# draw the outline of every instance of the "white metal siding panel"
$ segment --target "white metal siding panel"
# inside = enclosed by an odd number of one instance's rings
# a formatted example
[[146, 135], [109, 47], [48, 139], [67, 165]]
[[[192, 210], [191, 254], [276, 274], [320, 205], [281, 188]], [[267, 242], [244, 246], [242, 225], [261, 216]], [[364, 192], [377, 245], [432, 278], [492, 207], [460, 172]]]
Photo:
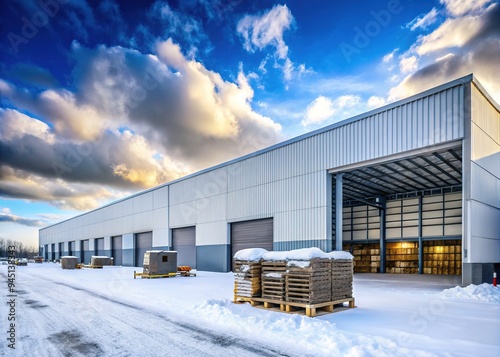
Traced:
[[221, 221], [206, 223], [197, 224], [196, 229], [196, 245], [208, 245], [225, 244], [229, 244], [228, 229], [228, 223], [224, 220]]
[[153, 208], [156, 209], [166, 207], [168, 207], [168, 186], [164, 186], [154, 190], [153, 193]]
[[139, 232], [148, 230], [152, 230], [153, 226], [153, 216], [152, 212], [141, 212], [143, 213], [138, 213], [133, 215], [133, 232]]
[[143, 212], [150, 211], [153, 209], [153, 192], [147, 192], [142, 194], [141, 194], [133, 198], [133, 210], [134, 214]]
[[166, 206], [165, 208], [161, 208], [153, 210], [153, 228], [156, 229], [169, 228], [168, 221], [168, 209]]
[[227, 215], [226, 208], [227, 196], [224, 194], [219, 194], [221, 195], [210, 197], [197, 199], [195, 202], [196, 212], [197, 217], [196, 222], [199, 223], [203, 223], [215, 221], [224, 220]]
[[152, 237], [153, 248], [158, 247], [163, 247], [170, 246], [169, 241], [169, 229], [167, 228], [165, 229], [159, 229], [153, 230], [153, 239]]
[[500, 139], [500, 114], [484, 96], [474, 84], [471, 84], [471, 140], [470, 189], [470, 200], [467, 204], [468, 221], [470, 226], [466, 232], [469, 239], [467, 246], [469, 253], [468, 262], [475, 263], [488, 263], [500, 261]]
[[170, 185], [169, 195], [170, 205], [175, 205], [181, 203], [192, 201], [195, 199], [195, 178], [190, 178], [185, 180], [174, 183]]
[[326, 210], [322, 207], [315, 208], [277, 213], [274, 216], [274, 242], [300, 241], [324, 239], [328, 236], [326, 230]]
[[172, 205], [169, 210], [169, 223], [171, 228], [176, 227], [181, 227], [189, 225], [195, 225], [197, 216], [196, 207], [193, 201], [189, 202], [185, 202], [180, 204]]

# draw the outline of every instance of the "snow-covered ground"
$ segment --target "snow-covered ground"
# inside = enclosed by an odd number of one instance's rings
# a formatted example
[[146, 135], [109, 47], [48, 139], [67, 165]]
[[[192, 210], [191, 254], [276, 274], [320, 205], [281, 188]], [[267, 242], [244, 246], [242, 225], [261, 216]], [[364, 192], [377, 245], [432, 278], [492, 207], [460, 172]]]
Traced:
[[[500, 289], [484, 284], [477, 287], [455, 288], [459, 283], [458, 277], [442, 276], [356, 274], [354, 280], [354, 292], [357, 308], [312, 318], [294, 314], [287, 314], [252, 307], [248, 304], [232, 304], [233, 278], [231, 273], [198, 272], [198, 277], [181, 277], [165, 279], [133, 279], [134, 268], [122, 267], [106, 267], [101, 270], [62, 270], [58, 264], [45, 263], [16, 268], [16, 350], [12, 351], [5, 344], [8, 326], [8, 305], [2, 302], [1, 315], [1, 354], [23, 356], [31, 355], [46, 356], [262, 356], [500, 356]], [[3, 300], [7, 302], [7, 266], [0, 266]]]

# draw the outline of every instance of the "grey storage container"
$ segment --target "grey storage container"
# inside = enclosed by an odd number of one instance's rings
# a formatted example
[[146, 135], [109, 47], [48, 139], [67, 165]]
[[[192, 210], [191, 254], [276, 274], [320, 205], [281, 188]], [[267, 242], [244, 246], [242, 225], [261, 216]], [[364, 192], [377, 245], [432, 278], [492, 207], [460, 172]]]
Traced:
[[151, 275], [158, 274], [162, 274], [177, 273], [177, 252], [175, 251], [151, 250], [153, 251], [146, 251], [144, 255], [143, 269], [143, 273]]

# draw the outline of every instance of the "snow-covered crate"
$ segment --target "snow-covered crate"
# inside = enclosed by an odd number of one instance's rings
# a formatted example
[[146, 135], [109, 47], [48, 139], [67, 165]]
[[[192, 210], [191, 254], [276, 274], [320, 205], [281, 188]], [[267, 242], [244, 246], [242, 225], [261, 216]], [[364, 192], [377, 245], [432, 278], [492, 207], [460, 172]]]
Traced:
[[285, 280], [287, 269], [287, 262], [283, 260], [282, 261], [276, 260], [272, 260], [268, 261], [264, 260], [262, 263], [262, 297], [267, 299], [284, 301], [285, 297]]
[[235, 301], [241, 300], [243, 298], [261, 297], [261, 261], [233, 260], [234, 282], [234, 289]]
[[61, 268], [64, 269], [76, 269], [76, 267], [78, 263], [78, 258], [75, 256], [64, 256], [62, 257], [61, 258]]
[[346, 298], [351, 298], [353, 295], [353, 290], [352, 286], [353, 282], [353, 260], [349, 259], [331, 259], [332, 268], [331, 299], [334, 300], [338, 300]]

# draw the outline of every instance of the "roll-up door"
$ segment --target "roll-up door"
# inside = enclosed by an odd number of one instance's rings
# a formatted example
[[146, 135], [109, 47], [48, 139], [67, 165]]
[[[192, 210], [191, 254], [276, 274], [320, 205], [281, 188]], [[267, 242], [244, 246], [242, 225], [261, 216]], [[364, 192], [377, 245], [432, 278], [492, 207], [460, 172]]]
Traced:
[[73, 256], [74, 255], [75, 247], [75, 243], [74, 241], [70, 241], [69, 243], [68, 241], [68, 254], [69, 256]]
[[194, 226], [192, 227], [178, 228], [172, 230], [172, 242], [173, 250], [177, 251], [177, 265], [187, 265], [194, 269], [196, 268], [196, 230]]
[[139, 233], [135, 234], [135, 266], [139, 267], [143, 267], [144, 253], [149, 250], [152, 250], [152, 232], [147, 232], [143, 233]]
[[90, 264], [91, 260], [92, 253], [89, 250], [89, 240], [85, 240], [81, 241], [82, 260], [82, 263], [86, 264]]
[[63, 244], [64, 243], [59, 243], [59, 258], [60, 258], [64, 255]]
[[51, 260], [55, 260], [56, 258], [55, 249], [56, 245], [54, 243], [52, 244], [51, 245]]
[[253, 221], [236, 222], [231, 224], [231, 259], [238, 250], [250, 248], [262, 248], [272, 252], [273, 248], [273, 219], [272, 219], [251, 220]]
[[122, 264], [122, 236], [113, 236], [112, 239], [112, 250], [113, 264], [116, 266], [121, 266]]
[[96, 254], [96, 255], [100, 256], [104, 256], [105, 255], [104, 246], [104, 238], [99, 238], [95, 240]]
[[47, 260], [49, 259], [48, 250], [48, 244], [47, 244], [45, 245], [44, 246], [44, 259]]

